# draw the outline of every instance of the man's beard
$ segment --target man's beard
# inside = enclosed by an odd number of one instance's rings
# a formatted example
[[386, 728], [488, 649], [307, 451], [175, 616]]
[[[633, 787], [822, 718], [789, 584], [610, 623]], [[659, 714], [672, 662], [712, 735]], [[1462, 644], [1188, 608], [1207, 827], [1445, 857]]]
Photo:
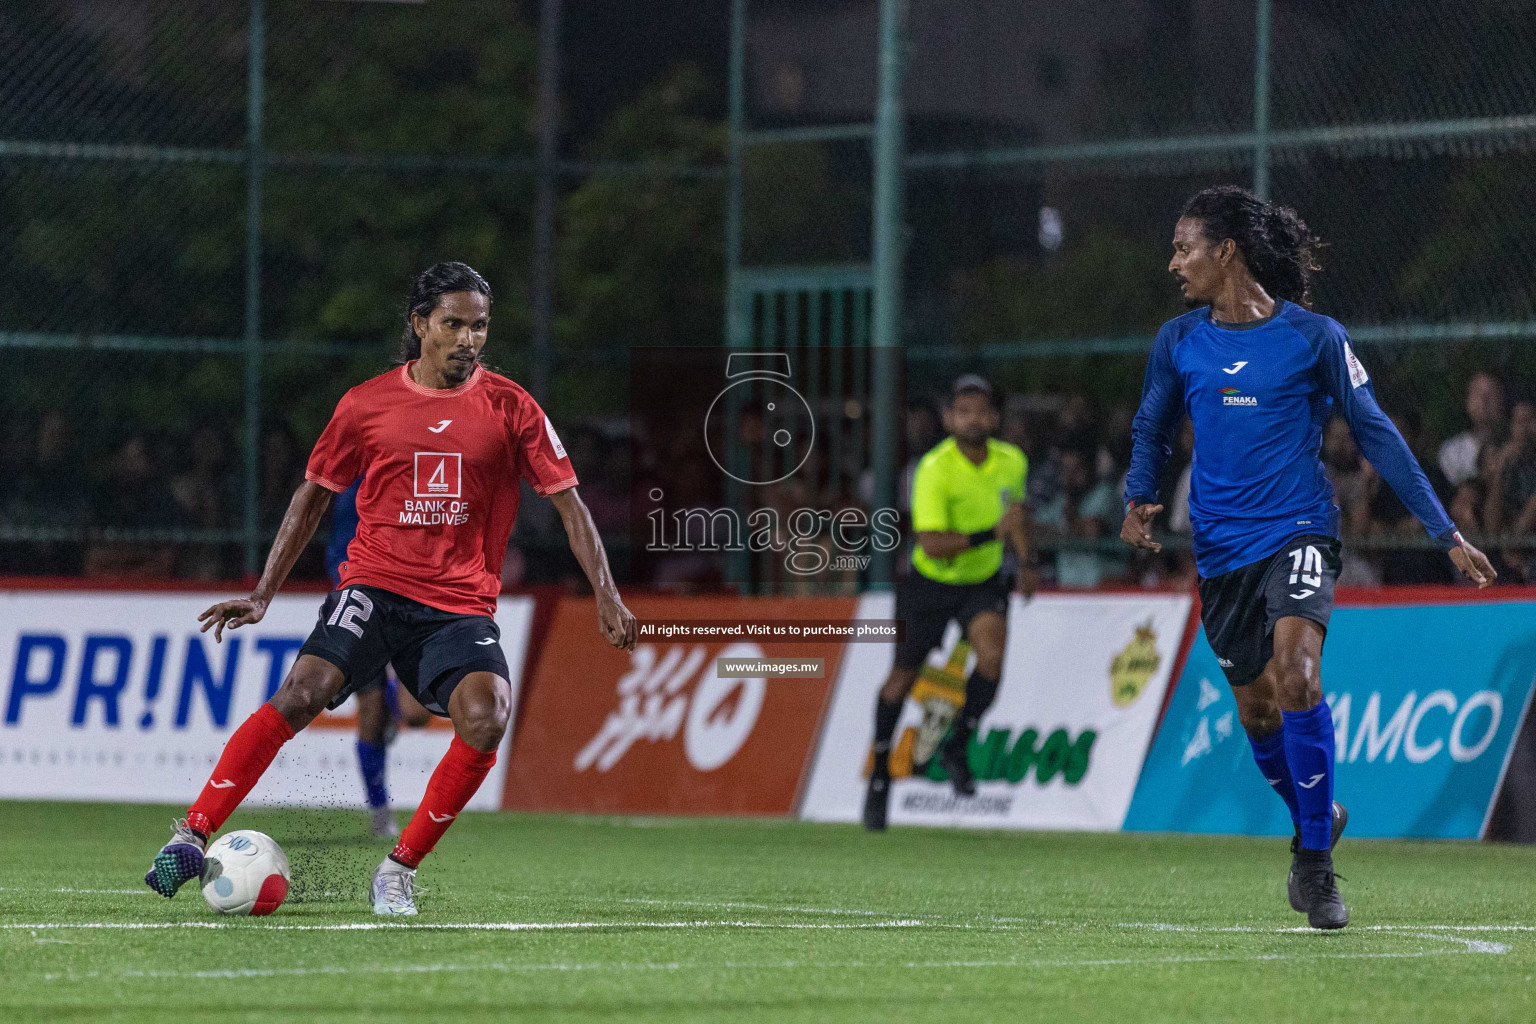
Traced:
[[1187, 291], [1187, 279], [1174, 277], [1174, 285], [1180, 289], [1180, 297], [1186, 307], [1192, 309], [1210, 304], [1208, 299], [1198, 298]]

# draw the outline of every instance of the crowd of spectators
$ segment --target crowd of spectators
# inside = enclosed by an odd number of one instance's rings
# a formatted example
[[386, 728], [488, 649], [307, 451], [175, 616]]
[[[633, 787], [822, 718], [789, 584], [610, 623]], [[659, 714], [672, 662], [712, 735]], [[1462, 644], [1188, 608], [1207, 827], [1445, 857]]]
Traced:
[[[1187, 542], [1191, 533], [1189, 495], [1194, 433], [1186, 419], [1164, 471], [1157, 530], [1172, 536], [1161, 555], [1133, 552], [1118, 545], [1124, 477], [1129, 461], [1132, 405], [1099, 408], [1088, 395], [1012, 395], [1003, 413], [1001, 436], [1022, 448], [1030, 458], [1028, 494], [1036, 536], [1045, 552], [1044, 578], [1068, 587], [1181, 585], [1195, 580], [1195, 567]], [[1465, 401], [1466, 429], [1443, 441], [1429, 435], [1420, 416], [1410, 408], [1392, 417], [1458, 528], [1467, 536], [1485, 538], [1503, 583], [1536, 583], [1536, 550], [1520, 539], [1536, 533], [1536, 404], [1522, 400], [1510, 405], [1500, 382], [1490, 373], [1477, 373], [1468, 384]], [[1461, 583], [1445, 555], [1430, 543], [1421, 525], [1362, 456], [1346, 423], [1337, 417], [1326, 426], [1321, 458], [1335, 489], [1345, 543], [1345, 585]], [[918, 454], [939, 437], [936, 419], [924, 408], [909, 409], [908, 436]]]
[[[184, 436], [132, 430], [102, 443], [102, 436], [53, 408], [32, 422], [7, 422], [0, 449], [0, 572], [147, 579], [224, 579], [241, 574], [239, 532], [242, 526], [242, 467], [238, 439], [218, 424], [199, 424]], [[260, 484], [260, 522], [268, 533], [273, 532], [303, 474], [303, 453], [290, 431], [277, 427], [263, 436]], [[308, 557], [298, 568], [300, 575], [319, 571], [317, 560]]]
[[[9, 421], [0, 437], [0, 573], [220, 580], [240, 575], [243, 478], [238, 439], [225, 427], [207, 422], [176, 438], [130, 431], [105, 446], [86, 446], [81, 426], [52, 409], [30, 422]], [[1022, 448], [1030, 459], [1027, 493], [1046, 582], [1066, 587], [1188, 585], [1196, 578], [1190, 547], [1189, 482], [1194, 437], [1186, 421], [1165, 469], [1157, 528], [1170, 539], [1161, 555], [1130, 551], [1117, 542], [1134, 406], [1101, 406], [1086, 393], [1012, 394], [1003, 409], [1000, 437]], [[1536, 582], [1536, 549], [1519, 538], [1536, 535], [1536, 403], [1508, 400], [1499, 379], [1479, 372], [1466, 385], [1464, 430], [1446, 439], [1433, 437], [1411, 407], [1393, 417], [1459, 529], [1484, 540], [1504, 583]], [[634, 494], [661, 484], [678, 499], [706, 485], [683, 472], [689, 465], [706, 474], [708, 459], [682, 457], [677, 441], [633, 448], [624, 422], [568, 426], [565, 441], [582, 480], [582, 492], [622, 578], [671, 587], [704, 587], [729, 583], [722, 558], [683, 553], [647, 559], [632, 519]], [[1361, 455], [1345, 422], [1335, 418], [1325, 429], [1321, 457], [1334, 486], [1346, 542], [1343, 584], [1365, 585], [1457, 583], [1448, 560], [1426, 540], [1423, 529]], [[831, 467], [818, 446], [802, 472], [753, 494], [761, 508], [867, 508], [874, 491], [867, 463]], [[556, 582], [578, 588], [581, 577], [548, 502], [527, 500], [503, 570], [505, 583]], [[266, 535], [274, 530], [303, 474], [304, 445], [280, 425], [263, 433], [260, 454], [258, 522]], [[904, 446], [908, 459], [899, 498], [903, 506], [915, 460], [944, 437], [937, 405], [920, 401], [906, 410]], [[857, 574], [841, 571], [810, 579], [772, 579], [774, 559], [755, 567], [753, 577], [781, 584], [857, 584]], [[844, 418], [843, 459], [858, 459], [860, 422]], [[296, 568], [296, 577], [322, 577], [318, 544]]]

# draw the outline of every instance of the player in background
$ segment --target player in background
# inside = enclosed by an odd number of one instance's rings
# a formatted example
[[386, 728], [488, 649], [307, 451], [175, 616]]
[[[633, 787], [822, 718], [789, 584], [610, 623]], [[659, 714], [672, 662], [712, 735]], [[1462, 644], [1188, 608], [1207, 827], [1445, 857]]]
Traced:
[[1465, 575], [1484, 588], [1497, 576], [1485, 556], [1460, 536], [1404, 440], [1378, 405], [1368, 374], [1353, 353], [1343, 326], [1306, 308], [1319, 243], [1293, 209], [1262, 201], [1241, 188], [1221, 185], [1192, 196], [1176, 225], [1170, 269], [1192, 311], [1162, 326], [1149, 359], [1126, 483], [1123, 541], [1156, 551], [1149, 524], [1159, 511], [1158, 482], [1183, 414], [1189, 414], [1195, 434], [1190, 510], [1204, 630], [1231, 687], [1259, 769], [1289, 809], [1296, 830], [1288, 888], [1291, 904], [1315, 928], [1343, 928], [1349, 915], [1338, 890], [1331, 852], [1348, 819], [1334, 797], [1334, 723], [1321, 689], [1320, 662], [1340, 566], [1339, 511], [1319, 457], [1323, 429], [1334, 413], [1345, 418], [1363, 454]]
[[155, 858], [145, 882], [167, 898], [201, 873], [207, 841], [247, 795], [285, 743], [328, 707], [336, 707], [359, 685], [392, 663], [403, 685], [430, 712], [451, 719], [456, 734], [399, 841], [373, 874], [369, 894], [377, 914], [415, 914], [414, 873], [488, 775], [512, 710], [509, 676], [494, 618], [502, 562], [518, 507], [520, 479], [555, 503], [576, 556], [596, 594], [599, 631], [615, 648], [634, 649], [636, 621], [620, 599], [597, 530], [576, 490], [577, 476], [548, 417], [519, 385], [479, 365], [488, 330], [492, 291], [480, 275], [462, 263], [439, 263], [417, 278], [410, 297], [402, 346], [403, 364], [346, 392], [310, 456], [305, 478], [290, 503], [256, 589], [248, 599], [219, 602], [199, 618], [220, 642], [223, 630], [259, 622], [333, 497], [360, 476], [358, 530], [343, 568], [343, 589], [333, 592], [281, 688], [232, 734], [206, 786]]
[[909, 575], [896, 588], [895, 618], [904, 623], [903, 639], [895, 645], [894, 666], [876, 699], [872, 769], [863, 810], [863, 825], [872, 832], [886, 829], [891, 781], [889, 759], [893, 734], [906, 699], [930, 650], [940, 643], [950, 620], [957, 621], [976, 654], [976, 666], [966, 681], [964, 702], [938, 755], [958, 795], [969, 797], [976, 792], [966, 750], [980, 719], [995, 700], [1005, 648], [1008, 595], [1014, 584], [1003, 569], [1004, 540], [1011, 542], [1023, 562], [1017, 581], [1018, 593], [1033, 594], [1035, 584], [1024, 499], [1027, 459], [1017, 447], [992, 437], [999, 425], [998, 403], [992, 384], [976, 374], [957, 378], [943, 407], [943, 422], [949, 437], [921, 458], [912, 481], [911, 524], [916, 536]]
[[[401, 722], [416, 729], [430, 722], [432, 715], [407, 693], [402, 693], [397, 680], [388, 666], [379, 674], [356, 688], [358, 737], [356, 747], [370, 815], [370, 829], [373, 836], [380, 838], [399, 836], [399, 830], [390, 807], [387, 780], [387, 748], [398, 733]], [[358, 528], [357, 495], [362, 482], [361, 477], [336, 497], [332, 512], [332, 532], [325, 551], [326, 573], [334, 588], [340, 588], [342, 563], [346, 561], [348, 547]]]

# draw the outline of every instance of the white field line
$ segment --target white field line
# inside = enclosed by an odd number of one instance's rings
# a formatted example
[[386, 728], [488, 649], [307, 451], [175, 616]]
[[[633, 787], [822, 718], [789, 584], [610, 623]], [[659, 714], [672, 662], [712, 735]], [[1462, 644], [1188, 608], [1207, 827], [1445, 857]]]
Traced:
[[738, 902], [631, 898], [624, 898], [613, 901], [618, 903], [663, 906], [694, 907], [761, 910], [776, 912], [830, 915], [845, 915], [875, 917], [899, 917], [912, 919], [941, 917], [944, 915], [910, 914], [894, 915], [879, 911], [860, 909], [807, 907], [774, 905]]
[[[1317, 930], [1305, 926], [1282, 927], [1226, 926], [1205, 926], [1150, 922], [1138, 923], [1121, 923], [1110, 926], [1116, 928], [1199, 934], [1238, 933], [1268, 934], [1311, 933]], [[1378, 924], [1374, 925], [1353, 925], [1344, 930], [1349, 932], [1364, 931], [1396, 933], [1410, 933], [1418, 931], [1457, 932], [1536, 932], [1536, 925], [1513, 924], [1505, 925], [1396, 924]], [[999, 918], [998, 921], [1013, 921], [1022, 919]]]
[[49, 973], [41, 975], [43, 981], [79, 981], [100, 978], [162, 980], [238, 980], [262, 978], [349, 975], [399, 975], [474, 972], [518, 973], [608, 971], [761, 970], [921, 969], [1078, 968], [1183, 964], [1370, 959], [1406, 959], [1475, 953], [1495, 954], [1507, 952], [1507, 946], [1493, 950], [1471, 947], [1500, 945], [1472, 941], [1467, 948], [1398, 952], [1319, 954], [1273, 954], [1096, 959], [901, 961], [886, 962], [856, 961], [799, 961], [668, 963], [631, 962], [442, 964], [228, 969], [188, 971], [148, 971]]
[[[998, 923], [977, 924], [894, 917], [885, 920], [852, 922], [771, 922], [744, 920], [514, 922], [427, 922], [381, 921], [326, 924], [291, 924], [246, 922], [238, 919], [165, 922], [68, 922], [0, 923], [0, 931], [234, 929], [285, 931], [556, 931], [618, 929], [698, 929], [721, 928], [773, 930], [854, 930], [913, 929], [964, 930], [987, 932], [1020, 932], [1038, 929]], [[1267, 928], [1247, 926], [1199, 926], [1152, 922], [1148, 923], [1116, 923], [1109, 927], [1191, 934], [1313, 934], [1317, 931], [1308, 927]], [[1357, 925], [1352, 930], [1402, 934], [1441, 933], [1436, 937], [1450, 940], [1455, 932], [1534, 932], [1536, 925], [1453, 925], [1419, 924], [1415, 925]], [[1092, 925], [1078, 925], [1085, 930]]]
[[1499, 955], [1507, 954], [1511, 948], [1508, 944], [1476, 939], [1465, 938], [1454, 934], [1419, 932], [1404, 932], [1403, 934], [1418, 938], [1444, 942], [1454, 942], [1463, 944], [1466, 952]]
[[699, 929], [722, 928], [776, 930], [865, 930], [952, 927], [919, 920], [892, 919], [884, 921], [839, 923], [761, 922], [743, 920], [534, 922], [442, 923], [368, 922], [329, 924], [245, 924], [232, 921], [136, 922], [61, 922], [0, 924], [1, 931], [77, 930], [244, 929], [264, 931], [485, 931], [529, 932], [618, 929]]

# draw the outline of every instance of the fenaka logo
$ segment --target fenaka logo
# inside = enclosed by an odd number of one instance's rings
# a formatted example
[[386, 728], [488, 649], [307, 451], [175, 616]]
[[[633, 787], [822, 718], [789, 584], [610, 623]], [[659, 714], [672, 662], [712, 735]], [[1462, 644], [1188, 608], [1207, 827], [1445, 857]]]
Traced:
[[416, 452], [415, 460], [414, 496], [418, 498], [461, 498], [461, 471], [462, 457], [460, 453], [429, 452]]
[[1240, 390], [1234, 387], [1225, 387], [1218, 390], [1223, 396], [1223, 406], [1257, 407], [1258, 403], [1255, 396], [1243, 394]]
[[741, 643], [729, 645], [712, 658], [706, 645], [671, 645], [663, 652], [657, 644], [640, 644], [631, 655], [631, 667], [617, 682], [618, 706], [609, 713], [598, 733], [575, 755], [575, 770], [607, 772], [616, 766], [637, 742], [671, 742], [682, 732], [684, 753], [691, 767], [703, 773], [725, 766], [741, 749], [756, 726], [766, 695], [766, 678], [716, 678], [717, 658], [763, 658], [764, 652], [757, 644]]
[[1133, 639], [1111, 662], [1110, 669], [1111, 698], [1117, 707], [1127, 707], [1137, 700], [1160, 665], [1161, 659], [1156, 647], [1157, 636], [1149, 619], [1145, 624], [1136, 627]]

